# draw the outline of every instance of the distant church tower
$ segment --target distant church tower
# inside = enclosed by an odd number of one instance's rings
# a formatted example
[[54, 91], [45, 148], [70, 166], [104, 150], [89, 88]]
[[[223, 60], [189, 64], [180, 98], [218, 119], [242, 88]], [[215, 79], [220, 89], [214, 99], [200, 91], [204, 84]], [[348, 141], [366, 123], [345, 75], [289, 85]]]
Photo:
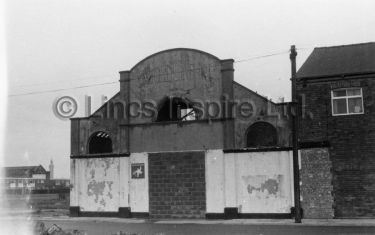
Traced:
[[50, 179], [53, 179], [54, 177], [54, 167], [52, 159], [51, 159], [49, 167], [50, 175]]

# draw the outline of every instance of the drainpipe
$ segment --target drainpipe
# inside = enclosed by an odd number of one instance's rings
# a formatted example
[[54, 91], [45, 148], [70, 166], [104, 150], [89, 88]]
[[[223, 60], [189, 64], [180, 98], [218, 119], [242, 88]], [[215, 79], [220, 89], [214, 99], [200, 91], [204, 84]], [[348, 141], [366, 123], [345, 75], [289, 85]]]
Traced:
[[299, 106], [297, 96], [297, 89], [296, 62], [296, 58], [297, 54], [296, 50], [295, 45], [292, 45], [290, 51], [291, 68], [292, 98], [292, 103], [294, 114], [292, 112], [292, 119], [293, 123], [292, 127], [293, 141], [293, 158], [294, 192], [295, 216], [295, 223], [301, 223], [301, 219], [302, 215], [301, 215], [300, 192], [300, 174], [299, 170], [298, 147], [298, 120]]

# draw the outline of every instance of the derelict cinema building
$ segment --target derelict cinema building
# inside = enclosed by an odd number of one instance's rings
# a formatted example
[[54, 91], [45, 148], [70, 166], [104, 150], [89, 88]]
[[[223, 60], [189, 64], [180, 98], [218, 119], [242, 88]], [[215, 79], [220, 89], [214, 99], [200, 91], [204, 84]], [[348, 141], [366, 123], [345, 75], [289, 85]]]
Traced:
[[[276, 104], [234, 81], [233, 59], [222, 60], [205, 52], [192, 49], [179, 48], [159, 52], [142, 60], [130, 70], [120, 72], [120, 91], [92, 115], [84, 118], [72, 118], [71, 123], [71, 183], [70, 211], [72, 216], [91, 216], [96, 215], [128, 217], [175, 218], [243, 218], [266, 217], [289, 218], [293, 216], [294, 198], [293, 171], [291, 143], [291, 121], [285, 113], [287, 104]], [[312, 197], [321, 192], [308, 189], [308, 201], [303, 201], [304, 216], [332, 217], [332, 200], [329, 188], [323, 197]], [[328, 158], [328, 150], [323, 147], [300, 150], [302, 162], [307, 157]], [[330, 168], [324, 165], [316, 176], [321, 185], [330, 185], [330, 179], [319, 175]], [[316, 205], [322, 201], [329, 203]], [[301, 175], [305, 174], [302, 168]]]

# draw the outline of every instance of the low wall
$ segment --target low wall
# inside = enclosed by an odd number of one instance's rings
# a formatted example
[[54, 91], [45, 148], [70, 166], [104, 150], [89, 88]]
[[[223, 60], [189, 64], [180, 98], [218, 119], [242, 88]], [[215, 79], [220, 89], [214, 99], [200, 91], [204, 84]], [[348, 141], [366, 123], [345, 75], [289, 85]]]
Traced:
[[[292, 218], [291, 210], [294, 205], [294, 186], [292, 152], [289, 148], [263, 152], [247, 150], [224, 151], [220, 149], [197, 152], [139, 153], [132, 153], [126, 157], [107, 157], [71, 159], [71, 180], [73, 187], [71, 188], [70, 205], [76, 215], [96, 215], [130, 217], [148, 217], [152, 211], [156, 215], [162, 210], [181, 216], [189, 213], [200, 217], [204, 210], [199, 209], [192, 213], [184, 209], [195, 203], [205, 209], [206, 218]], [[333, 208], [331, 162], [329, 158], [329, 152], [327, 148], [300, 149], [301, 204], [305, 218], [333, 218]], [[199, 192], [206, 196], [191, 200], [191, 196]], [[202, 162], [198, 163], [189, 159], [198, 154]], [[150, 156], [154, 156], [152, 160], [150, 165]], [[178, 181], [176, 177], [183, 177]], [[169, 204], [165, 205], [167, 198]], [[164, 206], [161, 210], [158, 206]], [[160, 200], [164, 202], [159, 205]], [[185, 210], [181, 212], [180, 207]]]
[[2, 195], [2, 198], [0, 200], [2, 205], [4, 209], [21, 210], [29, 210], [31, 207], [33, 210], [48, 209], [69, 209], [69, 193], [51, 193], [47, 194], [20, 194]]

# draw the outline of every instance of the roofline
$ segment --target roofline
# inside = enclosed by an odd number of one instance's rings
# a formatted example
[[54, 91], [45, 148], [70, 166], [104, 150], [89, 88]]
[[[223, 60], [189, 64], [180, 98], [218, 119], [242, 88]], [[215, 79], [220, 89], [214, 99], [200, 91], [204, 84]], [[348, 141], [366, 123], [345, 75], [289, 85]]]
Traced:
[[298, 76], [299, 71], [303, 68], [306, 62], [309, 61], [310, 58], [313, 54], [315, 50], [327, 49], [334, 48], [345, 47], [358, 46], [371, 44], [375, 44], [375, 42], [367, 42], [363, 43], [350, 44], [342, 45], [331, 46], [319, 47], [314, 47], [313, 51], [309, 55], [298, 70], [297, 73], [297, 79], [307, 80], [307, 79], [326, 78], [337, 77], [348, 76], [352, 76], [366, 74], [366, 75], [369, 74], [375, 73], [375, 71], [359, 72], [350, 73], [330, 74], [325, 74], [309, 76]]
[[316, 47], [313, 49], [321, 49], [332, 48], [343, 47], [358, 46], [370, 44], [375, 44], [375, 42], [365, 42], [363, 43], [346, 44], [340, 45], [330, 46]]
[[120, 95], [120, 91], [119, 91], [115, 94], [103, 104], [98, 108], [90, 115], [86, 118], [90, 118], [93, 117], [94, 114], [105, 106], [106, 106], [106, 104], [117, 96]]
[[347, 73], [335, 74], [320, 75], [308, 76], [298, 77], [298, 72], [297, 75], [297, 80], [305, 80], [325, 78], [343, 77], [355, 76], [366, 75], [371, 75], [375, 74], [375, 71], [368, 71], [366, 72]]
[[1, 168], [25, 168], [38, 167], [42, 165], [33, 165], [31, 166], [5, 166]]
[[248, 91], [261, 98], [267, 101], [272, 103], [272, 104], [276, 105], [276, 103], [269, 99], [255, 92], [243, 85], [235, 81], [232, 82], [240, 86]]
[[219, 61], [221, 60], [217, 57], [207, 52], [196, 49], [190, 48], [171, 48], [173, 49], [168, 49], [157, 52], [150, 55], [146, 57], [137, 63], [129, 70], [130, 72], [134, 69], [140, 64], [147, 60], [148, 59], [157, 55], [160, 54], [167, 52], [173, 51], [184, 50], [188, 51], [192, 51], [204, 54], [217, 60]]
[[105, 106], [107, 103], [113, 99], [118, 95], [120, 95], [120, 91], [119, 91], [115, 94], [103, 104], [92, 113], [91, 115], [83, 117], [74, 117], [70, 118], [70, 121], [75, 120], [88, 119], [93, 118], [95, 113]]

